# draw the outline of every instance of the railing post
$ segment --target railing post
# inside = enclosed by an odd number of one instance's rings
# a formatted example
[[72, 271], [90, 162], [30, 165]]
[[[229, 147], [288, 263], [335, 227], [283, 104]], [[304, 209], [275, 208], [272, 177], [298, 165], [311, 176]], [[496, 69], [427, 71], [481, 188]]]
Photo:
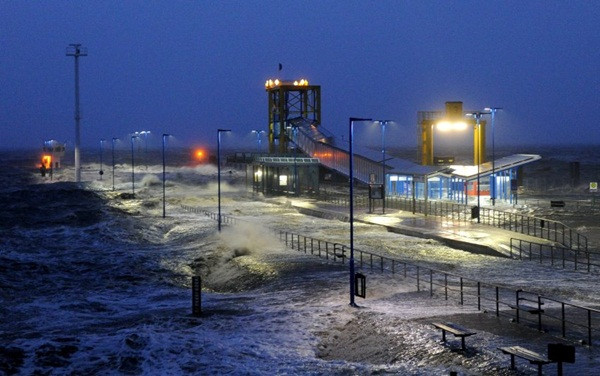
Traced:
[[481, 284], [478, 280], [477, 285], [477, 293], [478, 309], [480, 312], [481, 308]]
[[433, 297], [433, 271], [434, 270], [430, 269], [430, 297]]
[[516, 292], [516, 322], [519, 323], [519, 301], [520, 303], [519, 295], [522, 290], [518, 289]]
[[495, 288], [496, 302], [495, 300], [496, 306], [496, 316], [499, 317], [499, 288], [497, 285]]
[[460, 277], [460, 305], [462, 305], [464, 304], [463, 289], [463, 277]]
[[420, 291], [420, 269], [418, 265], [417, 268], [417, 291]]
[[588, 341], [590, 348], [592, 345], [592, 325], [591, 314], [591, 310], [587, 310], [588, 315]]
[[561, 302], [561, 327], [562, 337], [565, 338], [566, 334], [566, 330], [565, 311], [565, 303], [563, 302]]
[[538, 329], [541, 333], [542, 329], [542, 314], [541, 305], [542, 307], [541, 297], [542, 296], [538, 295], [538, 312], [539, 310], [538, 317]]
[[444, 284], [445, 286], [445, 300], [448, 300], [448, 281], [447, 277], [448, 277], [447, 273], [444, 274], [445, 280]]
[[384, 261], [383, 257], [380, 256], [381, 264], [381, 272], [385, 271], [384, 270], [384, 263], [383, 259]]

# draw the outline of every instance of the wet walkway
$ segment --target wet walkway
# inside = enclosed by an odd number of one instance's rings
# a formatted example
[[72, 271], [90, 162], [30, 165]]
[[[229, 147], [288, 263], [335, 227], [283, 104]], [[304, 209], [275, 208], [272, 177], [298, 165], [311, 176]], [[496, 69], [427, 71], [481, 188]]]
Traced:
[[[390, 231], [410, 236], [432, 239], [436, 240], [451, 247], [475, 253], [506, 257], [510, 256], [510, 242], [511, 238], [546, 244], [554, 244], [547, 240], [475, 222], [468, 222], [433, 216], [428, 216], [395, 209], [387, 209], [386, 214], [382, 214], [380, 208], [374, 214], [363, 208], [354, 208], [354, 221], [384, 226]], [[291, 205], [302, 213], [329, 218], [337, 218], [343, 220], [349, 220], [349, 208], [316, 201], [296, 200], [291, 199]]]

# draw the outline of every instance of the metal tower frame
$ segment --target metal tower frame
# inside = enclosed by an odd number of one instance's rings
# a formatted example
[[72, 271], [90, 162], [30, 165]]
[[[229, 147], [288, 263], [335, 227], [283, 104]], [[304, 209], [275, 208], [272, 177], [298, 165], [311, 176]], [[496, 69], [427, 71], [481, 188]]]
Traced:
[[287, 132], [293, 127], [289, 120], [300, 118], [307, 119], [317, 127], [321, 122], [321, 99], [320, 86], [316, 85], [308, 85], [308, 81], [304, 80], [291, 82], [291, 81], [268, 80], [265, 86], [268, 96], [268, 130], [269, 154], [277, 153], [284, 154], [289, 151], [289, 141], [292, 135]]

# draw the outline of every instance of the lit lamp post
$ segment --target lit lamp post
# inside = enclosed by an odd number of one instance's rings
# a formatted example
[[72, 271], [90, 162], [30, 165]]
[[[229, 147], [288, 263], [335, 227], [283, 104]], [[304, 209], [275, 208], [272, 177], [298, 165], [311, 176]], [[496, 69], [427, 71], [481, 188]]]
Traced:
[[256, 133], [257, 137], [257, 150], [260, 154], [261, 150], [261, 134], [266, 132], [263, 130], [253, 130], [250, 132], [255, 133]]
[[353, 220], [353, 213], [354, 209], [353, 200], [353, 181], [354, 177], [353, 170], [353, 123], [356, 121], [372, 121], [372, 119], [362, 118], [355, 118], [351, 117], [349, 120], [349, 167], [350, 191], [349, 195], [350, 201], [350, 214], [349, 212], [350, 220], [350, 258], [349, 262], [350, 276], [350, 306], [356, 306], [354, 299], [355, 293], [355, 279], [354, 256], [354, 246], [353, 235], [354, 231]]
[[112, 189], [114, 192], [115, 188], [115, 142], [119, 139], [114, 137], [112, 139]]
[[221, 229], [221, 189], [220, 185], [221, 183], [221, 177], [220, 166], [221, 164], [220, 159], [220, 155], [221, 133], [224, 132], [229, 132], [232, 130], [226, 129], [218, 129], [217, 132], [217, 155], [218, 177], [218, 230], [220, 233]]
[[499, 107], [488, 107], [483, 110], [488, 111], [491, 115], [492, 137], [492, 172], [491, 176], [492, 176], [491, 192], [491, 197], [492, 205], [495, 206], [496, 192], [496, 187], [495, 164], [495, 146], [494, 135], [495, 115], [497, 111], [503, 109]]
[[100, 142], [100, 170], [99, 172], [100, 178], [101, 181], [104, 173], [103, 168], [103, 143], [107, 142], [106, 141], [105, 139], [101, 139]]
[[152, 133], [149, 131], [141, 131], [140, 134], [144, 136], [144, 159], [146, 167], [147, 170], [148, 168], [148, 153], [147, 155], [148, 149], [148, 145], [147, 140], [148, 134]]
[[134, 139], [136, 138], [140, 138], [136, 135], [132, 135], [131, 138], [131, 156], [132, 176], [132, 192], [134, 196], [135, 194], [135, 184], [134, 165]]
[[162, 154], [163, 174], [162, 184], [163, 186], [163, 218], [165, 218], [166, 214], [166, 199], [165, 186], [166, 178], [165, 157], [165, 144], [166, 138], [171, 136], [168, 134], [163, 134], [162, 137]]
[[[476, 162], [477, 164], [477, 223], [480, 223], [480, 173], [481, 155], [480, 151], [481, 145], [478, 145], [477, 158]], [[476, 119], [476, 131], [479, 136], [480, 129], [480, 120], [483, 115], [489, 114], [489, 112], [476, 111], [476, 112], [465, 114], [468, 116], [470, 116]]]
[[391, 121], [387, 120], [378, 120], [377, 122], [381, 125], [382, 129], [382, 196], [383, 194], [382, 201], [382, 210], [384, 215], [385, 213], [385, 191], [386, 193], [385, 185], [386, 181], [385, 180], [386, 171], [385, 166], [385, 133], [386, 125]]

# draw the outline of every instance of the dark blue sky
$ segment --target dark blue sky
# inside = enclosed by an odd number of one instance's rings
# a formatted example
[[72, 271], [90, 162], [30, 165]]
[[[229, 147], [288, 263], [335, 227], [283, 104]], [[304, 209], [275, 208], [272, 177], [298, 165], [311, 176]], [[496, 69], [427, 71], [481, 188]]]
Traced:
[[[132, 131], [151, 130], [153, 146], [159, 147], [161, 133], [174, 133], [181, 144], [214, 143], [217, 128], [231, 128], [234, 132], [228, 141], [252, 145], [251, 129], [266, 129], [267, 109], [264, 81], [269, 78], [305, 78], [322, 88], [323, 125], [337, 135], [346, 134], [348, 116], [394, 119], [396, 131], [391, 131], [387, 144], [416, 145], [416, 112], [443, 109], [445, 100], [463, 100], [466, 110], [494, 106], [505, 107], [496, 124], [496, 144], [600, 144], [600, 132], [597, 117], [600, 112], [600, 4], [595, 1], [158, 1], [0, 1], [0, 81], [0, 106], [1, 148], [40, 146], [44, 139], [57, 139], [72, 144], [74, 137], [74, 58], [65, 56], [66, 45], [77, 42], [88, 48], [88, 56], [81, 59], [82, 144], [95, 147], [101, 138], [124, 137]], [[284, 64], [280, 75], [277, 71], [278, 63]]]

